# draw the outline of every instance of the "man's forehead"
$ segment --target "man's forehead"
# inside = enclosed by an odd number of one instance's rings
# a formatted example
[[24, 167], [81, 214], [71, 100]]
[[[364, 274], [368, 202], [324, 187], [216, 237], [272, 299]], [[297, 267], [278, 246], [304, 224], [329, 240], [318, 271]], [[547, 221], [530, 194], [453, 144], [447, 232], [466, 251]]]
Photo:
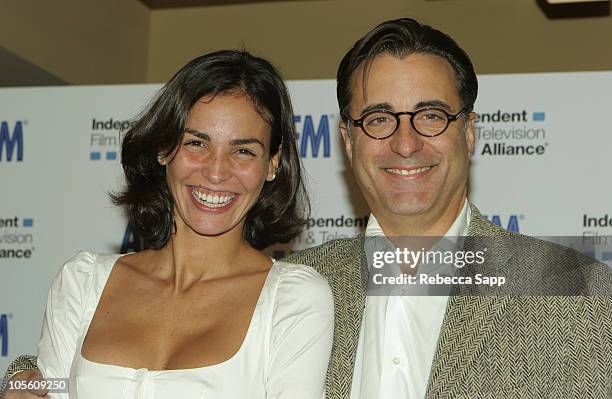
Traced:
[[374, 57], [370, 62], [364, 62], [356, 69], [351, 78], [351, 93], [350, 106], [363, 109], [387, 104], [392, 109], [396, 106], [418, 108], [429, 106], [434, 106], [445, 109], [459, 106], [459, 90], [455, 72], [448, 61], [436, 55], [427, 53], [414, 53], [403, 56], [396, 56], [385, 53]]

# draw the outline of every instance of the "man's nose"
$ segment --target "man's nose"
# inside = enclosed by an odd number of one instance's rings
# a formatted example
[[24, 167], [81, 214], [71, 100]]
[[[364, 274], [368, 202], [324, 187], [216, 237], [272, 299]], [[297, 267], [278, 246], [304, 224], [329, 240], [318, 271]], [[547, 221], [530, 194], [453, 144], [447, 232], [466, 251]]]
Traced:
[[392, 151], [405, 158], [412, 156], [416, 152], [420, 151], [423, 147], [424, 143], [423, 138], [414, 128], [410, 122], [410, 115], [401, 115], [399, 119], [399, 124], [396, 131], [391, 138], [390, 147]]
[[225, 156], [222, 154], [211, 154], [204, 162], [202, 166], [202, 172], [205, 177], [212, 183], [216, 184], [221, 182], [225, 180], [230, 176], [231, 172], [231, 168], [230, 161], [227, 156]]

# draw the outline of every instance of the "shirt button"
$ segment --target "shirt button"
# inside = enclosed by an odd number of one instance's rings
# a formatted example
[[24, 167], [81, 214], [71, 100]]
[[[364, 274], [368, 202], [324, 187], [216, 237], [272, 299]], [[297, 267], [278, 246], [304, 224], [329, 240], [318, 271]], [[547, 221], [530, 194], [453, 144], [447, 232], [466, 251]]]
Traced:
[[400, 363], [400, 359], [399, 357], [395, 357], [392, 359], [394, 364], [397, 365], [401, 364]]

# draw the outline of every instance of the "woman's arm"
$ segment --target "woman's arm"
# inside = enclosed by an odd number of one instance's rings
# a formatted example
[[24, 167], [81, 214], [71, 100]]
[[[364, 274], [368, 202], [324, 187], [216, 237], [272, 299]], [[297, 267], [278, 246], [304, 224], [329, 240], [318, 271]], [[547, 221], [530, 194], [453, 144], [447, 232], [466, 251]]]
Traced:
[[[69, 378], [71, 366], [77, 350], [82, 320], [85, 310], [86, 297], [91, 291], [93, 271], [95, 266], [92, 254], [81, 252], [65, 264], [53, 281], [49, 292], [38, 349], [38, 367], [45, 378]], [[68, 394], [51, 394], [52, 398], [67, 398]]]
[[270, 360], [268, 373], [267, 394], [268, 399], [321, 399], [324, 395], [325, 378], [330, 357], [333, 338], [334, 310], [332, 293], [327, 281], [312, 269], [306, 266], [289, 264], [280, 280], [275, 302], [275, 308], [273, 317]]

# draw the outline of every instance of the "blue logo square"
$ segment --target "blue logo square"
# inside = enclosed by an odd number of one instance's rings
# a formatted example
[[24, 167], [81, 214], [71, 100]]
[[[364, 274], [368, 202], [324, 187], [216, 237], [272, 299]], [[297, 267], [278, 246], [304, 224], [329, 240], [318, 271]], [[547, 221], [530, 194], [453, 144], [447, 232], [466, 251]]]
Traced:
[[602, 255], [602, 259], [600, 260], [605, 261], [612, 260], [612, 252], [603, 252]]
[[106, 155], [106, 159], [109, 160], [116, 160], [117, 158], [117, 153], [113, 151], [114, 152], [107, 152]]
[[22, 221], [23, 227], [33, 227], [33, 219], [31, 218], [24, 218]]
[[90, 155], [90, 160], [100, 160], [101, 158], [101, 153], [99, 152], [91, 152]]
[[544, 121], [545, 119], [545, 112], [534, 112], [532, 116], [533, 121]]

